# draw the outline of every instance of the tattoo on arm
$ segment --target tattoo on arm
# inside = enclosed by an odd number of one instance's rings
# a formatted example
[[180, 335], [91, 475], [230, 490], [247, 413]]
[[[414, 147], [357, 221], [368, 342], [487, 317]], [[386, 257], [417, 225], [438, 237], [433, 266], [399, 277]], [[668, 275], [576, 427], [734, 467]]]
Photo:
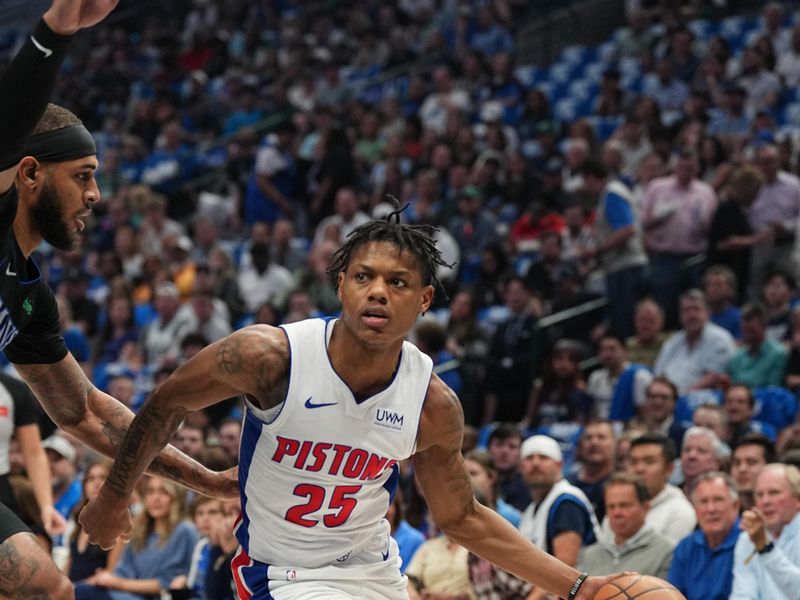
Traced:
[[274, 338], [274, 334], [267, 334], [255, 331], [243, 332], [239, 335], [235, 334], [223, 340], [215, 353], [215, 368], [223, 375], [240, 380], [241, 385], [238, 389], [255, 393], [262, 398], [270, 393], [278, 382], [285, 378], [288, 366], [288, 355], [284, 356]]
[[[9, 538], [0, 545], [0, 595], [9, 598], [24, 598], [34, 600], [47, 600], [50, 596], [47, 589], [47, 585], [52, 578], [52, 574], [47, 573], [48, 565], [42, 565], [36, 555], [20, 552], [15, 543]], [[32, 533], [24, 533], [30, 540], [25, 540], [25, 544], [40, 544]]]
[[[107, 479], [107, 484], [123, 493], [130, 493], [131, 489], [147, 466], [167, 443], [189, 412], [185, 409], [165, 410], [154, 401], [156, 397], [151, 395], [147, 402], [130, 425], [123, 441], [118, 450], [114, 465]], [[159, 469], [171, 478], [178, 469], [161, 464]]]
[[216, 365], [219, 370], [225, 374], [232, 375], [242, 371], [241, 338], [234, 336], [224, 339], [216, 353]]

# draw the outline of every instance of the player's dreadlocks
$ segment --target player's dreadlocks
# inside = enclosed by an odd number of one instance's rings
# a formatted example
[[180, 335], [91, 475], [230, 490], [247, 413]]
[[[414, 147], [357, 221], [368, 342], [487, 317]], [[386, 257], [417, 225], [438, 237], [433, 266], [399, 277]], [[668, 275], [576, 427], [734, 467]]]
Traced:
[[437, 266], [446, 266], [452, 268], [452, 264], [445, 262], [432, 236], [439, 229], [430, 225], [411, 225], [400, 222], [401, 213], [408, 207], [408, 203], [401, 208], [398, 199], [391, 195], [387, 195], [387, 200], [391, 201], [395, 209], [384, 218], [371, 221], [360, 226], [350, 233], [345, 244], [333, 254], [328, 271], [334, 277], [347, 269], [352, 255], [364, 245], [370, 242], [389, 242], [395, 244], [401, 252], [408, 252], [415, 258], [422, 270], [423, 285], [432, 285], [439, 291], [446, 294], [442, 285], [436, 276]]

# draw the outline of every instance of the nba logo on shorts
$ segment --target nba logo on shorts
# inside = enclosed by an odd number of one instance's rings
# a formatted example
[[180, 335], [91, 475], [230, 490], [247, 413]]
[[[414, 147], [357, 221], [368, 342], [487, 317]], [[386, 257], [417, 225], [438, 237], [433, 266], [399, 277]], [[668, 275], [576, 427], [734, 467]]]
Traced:
[[287, 570], [285, 574], [285, 577], [287, 581], [294, 581], [297, 579], [297, 575], [296, 570]]

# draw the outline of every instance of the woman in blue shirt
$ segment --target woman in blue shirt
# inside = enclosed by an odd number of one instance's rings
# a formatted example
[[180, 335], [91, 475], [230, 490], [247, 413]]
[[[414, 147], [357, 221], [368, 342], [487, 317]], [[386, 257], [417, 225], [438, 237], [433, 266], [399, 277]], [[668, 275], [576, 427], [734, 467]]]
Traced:
[[194, 526], [183, 520], [183, 490], [173, 483], [156, 477], [151, 477], [145, 482], [143, 498], [143, 510], [135, 519], [131, 541], [113, 572], [101, 570], [83, 584], [76, 585], [75, 600], [143, 600], [160, 594], [162, 590], [166, 590], [175, 577], [188, 574], [194, 546], [198, 538]]

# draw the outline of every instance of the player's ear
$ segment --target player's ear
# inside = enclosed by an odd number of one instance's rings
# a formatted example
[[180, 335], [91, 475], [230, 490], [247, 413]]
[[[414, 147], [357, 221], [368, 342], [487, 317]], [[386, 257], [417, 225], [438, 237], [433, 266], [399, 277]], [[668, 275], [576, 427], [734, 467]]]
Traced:
[[28, 156], [22, 159], [18, 166], [17, 171], [19, 183], [28, 188], [33, 188], [36, 186], [37, 182], [42, 176], [41, 167], [43, 166], [35, 158]]
[[339, 271], [337, 278], [337, 295], [341, 303], [342, 300], [342, 288], [344, 281], [345, 276], [344, 271]]
[[420, 304], [420, 308], [419, 312], [422, 314], [426, 313], [429, 310], [433, 300], [434, 294], [434, 288], [432, 285], [428, 285], [422, 288], [422, 299]]

